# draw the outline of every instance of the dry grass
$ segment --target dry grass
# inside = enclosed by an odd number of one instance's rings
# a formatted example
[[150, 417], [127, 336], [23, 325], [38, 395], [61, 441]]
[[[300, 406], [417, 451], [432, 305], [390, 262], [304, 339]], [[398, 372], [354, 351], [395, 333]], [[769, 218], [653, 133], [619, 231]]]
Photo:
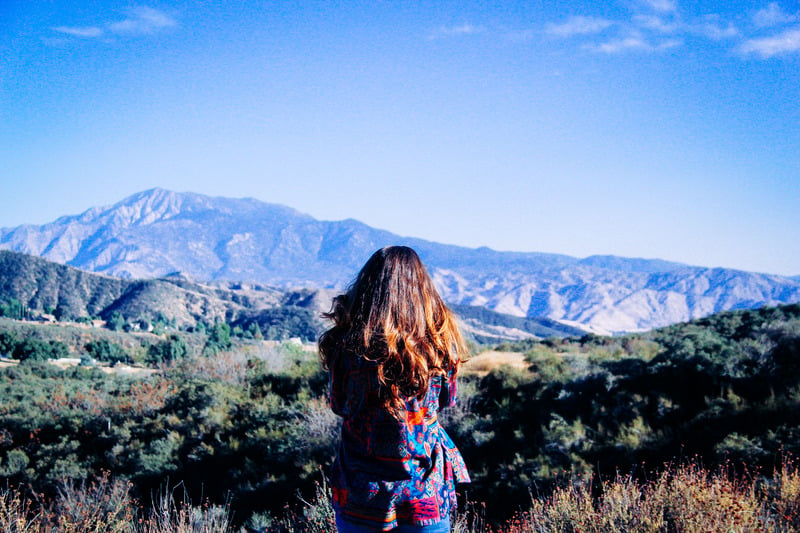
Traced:
[[176, 502], [171, 492], [166, 491], [162, 493], [152, 509], [148, 511], [141, 509], [130, 495], [130, 483], [103, 474], [99, 479], [91, 483], [65, 484], [56, 499], [50, 502], [43, 501], [40, 495], [25, 496], [19, 491], [8, 489], [0, 490], [0, 532], [5, 533], [232, 533], [228, 506], [207, 505], [197, 506]]
[[462, 373], [466, 375], [472, 375], [483, 376], [494, 370], [504, 366], [508, 366], [518, 370], [526, 371], [531, 364], [525, 360], [525, 354], [514, 352], [486, 351], [473, 357], [462, 366]]
[[576, 480], [569, 486], [558, 489], [547, 499], [534, 500], [530, 510], [499, 530], [499, 533], [579, 533], [605, 533], [618, 532], [641, 533], [701, 533], [795, 532], [800, 530], [800, 472], [795, 462], [789, 460], [769, 479], [745, 479], [728, 474], [725, 470], [711, 472], [694, 463], [669, 468], [647, 483], [640, 483], [627, 476], [603, 483], [600, 488], [601, 496], [592, 498], [592, 482]]
[[146, 518], [140, 519], [132, 531], [136, 533], [226, 533], [232, 530], [230, 522], [230, 515], [228, 507], [208, 504], [196, 506], [176, 501], [171, 491], [164, 491]]
[[[731, 475], [728, 470], [709, 471], [695, 463], [669, 467], [645, 483], [626, 476], [599, 483], [587, 478], [576, 477], [548, 497], [533, 499], [529, 510], [500, 527], [492, 528], [485, 523], [481, 505], [472, 504], [454, 520], [453, 533], [744, 533], [766, 532], [787, 533], [800, 531], [800, 468], [795, 460], [789, 459], [773, 472], [772, 477], [743, 477]], [[176, 501], [171, 492], [164, 492], [151, 510], [141, 510], [130, 496], [128, 483], [103, 476], [91, 484], [65, 485], [55, 501], [48, 503], [25, 497], [16, 490], [0, 490], [0, 531], [10, 533], [235, 533], [227, 506], [208, 505], [194, 506]], [[313, 501], [305, 502], [300, 512], [288, 512], [284, 517], [264, 519], [259, 526], [264, 531], [323, 533], [334, 531], [329, 489], [321, 484]]]

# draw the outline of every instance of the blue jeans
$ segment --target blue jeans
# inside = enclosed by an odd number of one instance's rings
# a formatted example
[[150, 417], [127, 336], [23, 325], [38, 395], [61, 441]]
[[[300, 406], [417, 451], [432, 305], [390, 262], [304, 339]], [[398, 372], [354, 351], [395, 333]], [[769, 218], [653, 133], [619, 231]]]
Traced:
[[[401, 524], [396, 528], [389, 533], [450, 533], [450, 521], [448, 517], [443, 520], [434, 524], [426, 526], [418, 526], [405, 524]], [[374, 533], [378, 530], [365, 526], [346, 521], [337, 513], [336, 516], [336, 525], [338, 533]]]

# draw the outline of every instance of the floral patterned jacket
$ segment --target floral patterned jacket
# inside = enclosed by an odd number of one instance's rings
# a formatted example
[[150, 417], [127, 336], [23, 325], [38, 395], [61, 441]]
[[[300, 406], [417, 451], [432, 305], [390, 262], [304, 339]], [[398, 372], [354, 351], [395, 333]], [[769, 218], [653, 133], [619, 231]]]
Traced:
[[437, 419], [439, 409], [454, 405], [457, 387], [455, 375], [437, 376], [431, 379], [427, 393], [422, 402], [415, 398], [406, 400], [405, 420], [398, 420], [380, 406], [378, 399], [379, 387], [375, 362], [353, 353], [343, 351], [332, 366], [330, 373], [330, 403], [332, 410], [343, 418], [339, 450], [333, 465], [331, 480], [334, 507], [343, 519], [380, 530], [391, 530], [400, 523], [424, 526], [436, 523], [447, 517], [455, 498], [455, 482], [470, 482], [462, 456]]

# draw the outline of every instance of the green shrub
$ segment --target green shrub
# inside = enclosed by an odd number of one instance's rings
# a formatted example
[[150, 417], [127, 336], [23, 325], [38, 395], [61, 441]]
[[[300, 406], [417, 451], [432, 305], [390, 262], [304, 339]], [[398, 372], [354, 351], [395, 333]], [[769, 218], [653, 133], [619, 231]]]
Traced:
[[150, 345], [148, 350], [147, 361], [150, 365], [170, 364], [184, 358], [188, 353], [188, 347], [186, 343], [180, 336], [174, 334], [169, 336], [166, 340], [156, 344]]
[[121, 363], [132, 364], [133, 360], [123, 347], [118, 344], [112, 342], [105, 338], [99, 338], [92, 340], [85, 344], [84, 348], [89, 355], [98, 361], [114, 364]]

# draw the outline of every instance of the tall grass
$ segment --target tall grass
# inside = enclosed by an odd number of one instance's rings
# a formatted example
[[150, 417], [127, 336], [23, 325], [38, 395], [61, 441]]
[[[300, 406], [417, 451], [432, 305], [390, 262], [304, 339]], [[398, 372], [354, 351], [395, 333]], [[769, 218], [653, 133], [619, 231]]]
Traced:
[[175, 499], [173, 491], [163, 490], [156, 499], [151, 509], [141, 509], [130, 493], [130, 484], [124, 480], [112, 479], [105, 472], [99, 479], [91, 483], [65, 484], [52, 501], [44, 501], [42, 496], [11, 489], [0, 490], [0, 532], [5, 533], [224, 533], [233, 532], [228, 507], [208, 504], [197, 506]]
[[[575, 477], [546, 497], [532, 498], [530, 508], [507, 523], [492, 527], [485, 522], [482, 504], [468, 503], [465, 511], [456, 514], [453, 521], [453, 533], [694, 533], [704, 532], [735, 533], [768, 532], [786, 533], [800, 531], [800, 467], [795, 459], [787, 459], [769, 476], [733, 474], [731, 469], [708, 470], [694, 462], [670, 466], [643, 483], [627, 475], [604, 481]], [[194, 506], [174, 496], [174, 491], [162, 491], [151, 509], [141, 509], [130, 495], [130, 484], [104, 475], [92, 483], [66, 484], [50, 502], [14, 489], [0, 490], [0, 532], [10, 533], [234, 533], [250, 531], [312, 533], [326, 533], [335, 531], [329, 489], [324, 483], [318, 485], [315, 497], [277, 517], [265, 515], [250, 517], [246, 527], [235, 527], [227, 506], [204, 505]]]
[[504, 533], [554, 532], [589, 533], [621, 532], [640, 533], [673, 532], [679, 533], [708, 532], [800, 532], [800, 471], [795, 461], [787, 460], [769, 477], [736, 475], [726, 468], [710, 471], [693, 462], [667, 468], [650, 481], [642, 483], [629, 476], [620, 476], [610, 481], [600, 482], [579, 479], [559, 488], [548, 498], [533, 500], [530, 509], [499, 530]]

